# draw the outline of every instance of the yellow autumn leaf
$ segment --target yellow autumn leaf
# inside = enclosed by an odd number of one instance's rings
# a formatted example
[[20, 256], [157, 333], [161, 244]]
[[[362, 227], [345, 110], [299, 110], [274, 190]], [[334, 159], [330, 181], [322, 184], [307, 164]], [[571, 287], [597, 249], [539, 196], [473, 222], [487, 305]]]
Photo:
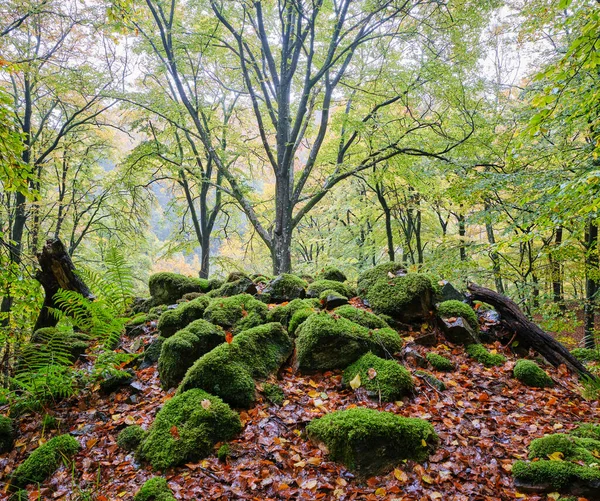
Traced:
[[427, 447], [427, 443], [423, 438], [421, 443], [423, 447]]
[[442, 499], [442, 494], [436, 491], [430, 494], [429, 495], [429, 496], [431, 500], [435, 500]]
[[352, 389], [356, 390], [357, 389], [361, 386], [361, 381], [360, 374], [357, 374], [349, 383]]
[[562, 452], [557, 452], [559, 451], [555, 452], [550, 454], [548, 454], [548, 458], [552, 461], [563, 461], [564, 455]]
[[376, 488], [375, 494], [378, 496], [385, 496], [386, 494], [386, 492], [385, 488], [381, 487], [377, 489]]
[[403, 483], [407, 482], [408, 480], [408, 475], [403, 471], [397, 468], [395, 469], [394, 470], [394, 477], [399, 481]]
[[427, 475], [422, 475], [422, 477], [421, 477], [423, 481], [429, 484], [433, 484], [434, 482], [433, 478], [431, 476]]

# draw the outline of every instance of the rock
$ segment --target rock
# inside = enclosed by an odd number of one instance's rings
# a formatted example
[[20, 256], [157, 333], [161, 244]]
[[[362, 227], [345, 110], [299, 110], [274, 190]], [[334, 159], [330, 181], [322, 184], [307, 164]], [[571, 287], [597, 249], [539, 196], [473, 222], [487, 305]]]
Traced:
[[452, 300], [456, 300], [462, 302], [466, 301], [467, 298], [466, 295], [458, 291], [449, 281], [443, 280], [440, 284], [441, 287], [438, 294], [437, 293], [436, 298], [441, 302]]
[[479, 332], [479, 323], [477, 314], [468, 304], [455, 300], [449, 300], [437, 304], [436, 308], [438, 316], [443, 319], [461, 317], [466, 320], [474, 332]]
[[441, 323], [442, 329], [447, 340], [452, 343], [464, 345], [476, 344], [480, 343], [479, 337], [473, 330], [467, 321], [461, 317], [454, 317], [452, 318], [442, 318]]
[[318, 280], [331, 280], [340, 282], [344, 282], [348, 279], [345, 274], [335, 266], [328, 265], [321, 269], [314, 277]]
[[166, 339], [162, 337], [158, 337], [150, 343], [147, 346], [144, 351], [142, 363], [141, 363], [139, 368], [142, 369], [149, 367], [158, 361], [162, 347], [162, 345]]
[[453, 362], [447, 358], [443, 356], [433, 352], [427, 352], [426, 359], [431, 365], [434, 369], [443, 372], [447, 372], [452, 371], [456, 368]]
[[248, 294], [253, 295], [257, 293], [256, 285], [248, 276], [243, 276], [237, 280], [225, 282], [220, 288], [211, 290], [207, 295], [212, 298], [221, 297], [229, 297], [244, 294]]
[[12, 420], [10, 418], [0, 415], [0, 454], [6, 453], [12, 450], [15, 438], [15, 434]]
[[291, 301], [295, 299], [301, 299], [305, 297], [308, 284], [306, 281], [292, 274], [282, 274], [270, 281], [263, 290], [261, 298], [262, 299], [269, 303], [279, 303]]
[[366, 310], [349, 305], [344, 305], [336, 308], [334, 313], [353, 322], [370, 329], [378, 329], [390, 327], [386, 321], [379, 316], [372, 313]]
[[119, 447], [126, 451], [131, 452], [135, 451], [139, 446], [145, 437], [147, 433], [138, 425], [132, 425], [126, 427], [118, 434], [116, 442]]
[[173, 304], [185, 294], [193, 292], [206, 292], [208, 288], [208, 281], [203, 279], [195, 278], [173, 273], [165, 272], [161, 272], [151, 276], [149, 280], [149, 289], [155, 305], [164, 304]]
[[279, 305], [269, 310], [267, 314], [267, 322], [279, 322], [287, 328], [293, 315], [300, 310], [307, 309], [314, 310], [320, 306], [320, 301], [315, 298], [311, 299], [295, 299], [284, 305]]
[[412, 358], [415, 366], [424, 368], [427, 367], [427, 362], [425, 358], [420, 353], [413, 349], [407, 346], [403, 350], [402, 354], [405, 359]]
[[129, 385], [133, 381], [134, 377], [133, 371], [129, 370], [119, 370], [112, 373], [102, 381], [100, 383], [100, 392], [105, 395], [108, 395], [113, 392], [123, 387]]
[[521, 359], [515, 365], [513, 371], [514, 377], [524, 384], [528, 386], [541, 388], [548, 387], [552, 387], [554, 384], [552, 378], [534, 362], [529, 360], [525, 360]]
[[363, 298], [365, 297], [372, 286], [379, 280], [393, 278], [408, 274], [401, 263], [389, 262], [387, 263], [383, 263], [360, 274], [358, 281], [358, 295]]
[[352, 287], [340, 282], [332, 280], [316, 280], [310, 284], [307, 290], [307, 296], [311, 298], [319, 298], [322, 293], [327, 290], [331, 290], [347, 298], [351, 298], [356, 296], [356, 291]]
[[497, 353], [492, 353], [487, 350], [483, 345], [479, 344], [472, 344], [467, 346], [465, 350], [468, 355], [472, 358], [485, 365], [486, 367], [501, 366], [506, 362], [506, 358], [502, 355]]
[[428, 332], [419, 334], [414, 337], [414, 342], [419, 345], [424, 346], [435, 346], [438, 342], [436, 333], [433, 330]]
[[330, 290], [326, 290], [321, 293], [319, 298], [322, 305], [324, 309], [331, 310], [340, 306], [348, 304], [348, 299], [335, 291]]
[[434, 388], [439, 391], [444, 391], [446, 388], [444, 383], [433, 375], [425, 371], [417, 370], [414, 375], [421, 378]]
[[240, 332], [244, 330], [264, 324], [267, 316], [268, 308], [265, 304], [248, 294], [241, 294], [222, 298], [212, 298], [204, 313], [204, 319], [227, 330], [234, 332]]
[[175, 308], [167, 311], [161, 315], [158, 324], [158, 329], [161, 336], [167, 338], [173, 335], [178, 331], [185, 328], [189, 324], [195, 320], [202, 318], [206, 309], [209, 305], [210, 299], [204, 295], [191, 301], [181, 304]]

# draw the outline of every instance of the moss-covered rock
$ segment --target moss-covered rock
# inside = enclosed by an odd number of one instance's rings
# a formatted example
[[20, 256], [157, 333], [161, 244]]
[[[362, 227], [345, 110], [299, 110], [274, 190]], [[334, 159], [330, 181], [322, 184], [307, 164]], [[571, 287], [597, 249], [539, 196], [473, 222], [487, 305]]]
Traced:
[[298, 367], [303, 370], [327, 370], [346, 367], [366, 353], [370, 351], [379, 356], [384, 356], [399, 351], [403, 345], [398, 333], [389, 328], [377, 329], [368, 329], [342, 317], [335, 318], [326, 312], [312, 314], [304, 321], [298, 329], [296, 342]]
[[316, 273], [315, 278], [318, 280], [331, 280], [340, 282], [344, 282], [348, 279], [345, 274], [335, 266], [328, 265], [323, 268]]
[[0, 415], [0, 454], [6, 453], [12, 450], [15, 438], [15, 434], [12, 420], [6, 416]]
[[600, 424], [584, 423], [578, 426], [570, 432], [571, 435], [582, 438], [589, 438], [594, 439], [600, 441]]
[[361, 477], [368, 477], [386, 472], [406, 458], [421, 462], [426, 460], [439, 441], [432, 425], [426, 421], [414, 418], [405, 418], [392, 413], [363, 408], [355, 408], [347, 410], [333, 412], [311, 422], [306, 428], [309, 438], [315, 441], [324, 443], [329, 451], [330, 458], [341, 463]]
[[295, 299], [284, 305], [279, 305], [269, 310], [267, 316], [267, 322], [278, 322], [285, 326], [283, 327], [288, 327], [290, 321], [295, 312], [302, 309], [313, 309], [318, 308], [320, 304], [318, 299]]
[[226, 281], [220, 288], [211, 290], [207, 295], [214, 298], [219, 297], [229, 297], [244, 294], [256, 294], [257, 291], [256, 286], [250, 278], [246, 276], [241, 276], [240, 278], [232, 281]]
[[236, 333], [265, 323], [268, 310], [267, 305], [248, 294], [240, 294], [234, 296], [223, 298], [215, 298], [211, 300], [204, 313], [204, 319], [214, 324], [222, 327], [226, 330], [230, 330]]
[[181, 300], [186, 301], [191, 301], [200, 297], [204, 296], [205, 293], [197, 292], [190, 292], [192, 293], [187, 293], [182, 296]]
[[209, 455], [212, 451], [215, 443], [233, 438], [242, 428], [239, 416], [226, 404], [219, 398], [199, 389], [191, 389], [177, 395], [165, 403], [164, 407], [159, 411], [145, 438], [138, 449], [139, 458], [149, 461], [155, 469], [163, 469], [200, 459]]
[[100, 392], [105, 395], [107, 395], [118, 390], [123, 387], [128, 385], [134, 380], [134, 373], [130, 370], [113, 370], [106, 373], [104, 377], [100, 382]]
[[134, 497], [134, 501], [176, 501], [166, 479], [162, 477], [155, 477], [146, 481]]
[[208, 280], [208, 290], [209, 292], [220, 288], [223, 285], [224, 281], [217, 278], [213, 278]]
[[433, 305], [432, 300], [435, 288], [430, 277], [425, 274], [412, 273], [392, 279], [381, 279], [371, 287], [366, 295], [367, 301], [376, 313], [388, 315], [401, 321], [407, 323], [422, 321], [428, 317]]
[[498, 366], [502, 366], [506, 362], [506, 358], [502, 355], [498, 353], [494, 354], [488, 351], [483, 345], [479, 344], [473, 344], [466, 347], [466, 351], [469, 356], [474, 359], [483, 364], [487, 367]]
[[165, 304], [174, 304], [178, 299], [182, 298], [185, 294], [193, 292], [206, 292], [208, 289], [208, 280], [201, 279], [168, 272], [160, 272], [152, 275], [149, 280], [149, 285], [150, 293], [153, 299], [154, 304], [158, 305]]
[[117, 445], [121, 448], [129, 452], [134, 452], [139, 446], [145, 437], [147, 432], [140, 426], [136, 425], [132, 425], [125, 428], [118, 434], [117, 439]]
[[296, 311], [293, 315], [289, 322], [288, 331], [291, 336], [295, 336], [297, 330], [304, 321], [317, 311], [316, 309], [312, 308], [304, 308]]
[[553, 386], [553, 381], [544, 370], [542, 370], [534, 361], [521, 359], [515, 365], [513, 371], [514, 377], [523, 383], [528, 386], [541, 388]]
[[229, 446], [229, 444], [222, 444], [224, 445], [220, 446], [217, 452], [217, 456], [219, 460], [220, 461], [224, 463], [228, 460], [227, 459], [231, 454], [231, 450]]
[[572, 350], [571, 349], [571, 353], [574, 357], [583, 362], [600, 362], [600, 349], [576, 348]]
[[382, 279], [390, 279], [407, 273], [400, 263], [391, 262], [387, 262], [365, 271], [359, 275], [357, 291], [360, 297], [365, 297], [369, 289], [378, 281]]
[[473, 309], [466, 303], [456, 300], [448, 300], [437, 305], [437, 312], [440, 317], [444, 318], [463, 317], [476, 332], [479, 330], [479, 324], [477, 315]]
[[163, 344], [166, 339], [160, 336], [154, 340], [146, 346], [143, 355], [143, 361], [142, 366], [147, 367], [157, 362], [160, 356]]
[[189, 324], [195, 320], [202, 318], [206, 309], [210, 302], [209, 298], [205, 296], [201, 296], [191, 301], [181, 304], [176, 308], [168, 310], [161, 315], [158, 324], [158, 329], [161, 336], [167, 338], [173, 335], [178, 331], [185, 328]]
[[318, 298], [325, 290], [331, 290], [347, 298], [351, 298], [356, 296], [356, 291], [347, 284], [332, 280], [316, 280], [310, 284], [307, 290], [307, 297]]
[[367, 353], [358, 360], [352, 364], [344, 371], [343, 378], [343, 385], [348, 386], [353, 380], [356, 384], [360, 380], [360, 386], [366, 390], [369, 397], [386, 402], [398, 400], [402, 397], [411, 393], [414, 389], [414, 384], [410, 372], [394, 360], [385, 360], [371, 353]]
[[430, 363], [433, 368], [439, 371], [449, 372], [454, 370], [455, 366], [453, 362], [445, 357], [436, 353], [432, 352], [428, 352], [426, 356], [427, 361]]
[[225, 341], [225, 333], [223, 329], [203, 319], [194, 321], [185, 328], [179, 331], [173, 336], [167, 339], [163, 344], [158, 362], [158, 371], [163, 388], [170, 388], [177, 385], [183, 378], [188, 369], [203, 355]]
[[261, 298], [264, 301], [268, 303], [280, 303], [304, 298], [306, 294], [306, 288], [308, 284], [306, 281], [293, 274], [281, 274], [268, 283], [262, 293]]
[[322, 308], [329, 310], [345, 305], [349, 302], [347, 297], [340, 294], [333, 290], [328, 289], [324, 291], [320, 294], [319, 298]]
[[420, 378], [433, 387], [439, 391], [444, 391], [446, 388], [445, 383], [434, 376], [434, 375], [422, 370], [416, 370], [414, 373], [416, 377]]
[[263, 393], [266, 398], [271, 402], [276, 405], [281, 405], [285, 399], [285, 395], [282, 389], [277, 384], [269, 383], [265, 383], [263, 386]]
[[537, 490], [544, 491], [554, 490], [563, 492], [577, 484], [588, 484], [598, 485], [600, 482], [600, 471], [599, 469], [564, 461], [541, 460], [534, 462], [530, 462], [518, 461], [513, 464], [512, 471], [517, 487], [525, 483], [529, 490], [532, 486], [536, 486]]
[[391, 327], [382, 318], [366, 310], [356, 308], [350, 305], [344, 305], [335, 309], [334, 313], [364, 327], [371, 329], [381, 329]]
[[180, 393], [192, 388], [200, 388], [222, 398], [225, 402], [238, 407], [249, 407], [255, 400], [255, 378], [264, 378], [279, 368], [292, 352], [292, 341], [280, 323], [269, 323], [242, 332], [234, 337], [231, 343], [222, 344], [200, 358], [188, 371], [179, 388]]
[[78, 452], [80, 447], [78, 441], [73, 437], [69, 435], [60, 435], [53, 438], [33, 451], [15, 471], [11, 477], [11, 486], [21, 488], [31, 483], [38, 483], [43, 481], [57, 470], [64, 459], [70, 458]]

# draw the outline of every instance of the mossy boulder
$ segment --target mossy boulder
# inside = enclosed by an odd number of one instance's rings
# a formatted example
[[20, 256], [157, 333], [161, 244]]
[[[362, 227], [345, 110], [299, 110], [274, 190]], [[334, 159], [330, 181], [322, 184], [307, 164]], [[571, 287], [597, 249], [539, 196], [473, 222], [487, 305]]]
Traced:
[[428, 318], [433, 305], [432, 301], [435, 290], [431, 277], [425, 274], [413, 273], [391, 279], [381, 279], [371, 286], [365, 296], [368, 303], [376, 313], [384, 314], [406, 323], [420, 322]]
[[479, 329], [479, 324], [476, 312], [467, 304], [461, 301], [455, 300], [449, 300], [438, 304], [436, 308], [438, 316], [446, 319], [454, 317], [460, 317], [464, 318], [476, 333]]
[[331, 280], [341, 282], [345, 282], [347, 279], [346, 275], [340, 270], [336, 266], [328, 265], [323, 268], [316, 273], [315, 278], [318, 280]]
[[220, 446], [217, 452], [217, 456], [220, 462], [226, 463], [227, 459], [231, 454], [231, 449], [228, 444], [222, 444], [224, 445]]
[[210, 299], [204, 295], [188, 302], [182, 303], [176, 308], [168, 310], [161, 315], [158, 324], [158, 329], [161, 336], [167, 338], [173, 335], [178, 331], [182, 329], [195, 320], [202, 318], [206, 309], [209, 305]]
[[381, 317], [363, 309], [356, 308], [350, 305], [344, 305], [335, 309], [333, 313], [369, 329], [381, 329], [390, 327]]
[[242, 427], [238, 414], [231, 410], [229, 406], [219, 398], [199, 389], [193, 389], [181, 393], [169, 400], [157, 414], [155, 419], [138, 450], [139, 457], [151, 463], [155, 469], [163, 469], [204, 458], [212, 452], [214, 444], [220, 441], [226, 441], [232, 438], [241, 431]]
[[594, 439], [600, 441], [600, 424], [587, 423], [583, 423], [578, 426], [570, 432], [571, 435], [582, 438], [589, 438]]
[[147, 345], [144, 350], [143, 357], [143, 361], [141, 365], [141, 368], [149, 367], [150, 366], [157, 362], [160, 356], [163, 343], [167, 339], [159, 336]]
[[361, 297], [365, 297], [370, 288], [377, 282], [382, 279], [389, 279], [406, 274], [404, 267], [399, 263], [389, 262], [387, 263], [383, 263], [363, 272], [359, 276], [357, 284], [358, 294]]
[[571, 353], [574, 357], [583, 362], [600, 362], [600, 349], [576, 348], [572, 350], [571, 349]]
[[8, 452], [12, 450], [15, 438], [15, 433], [12, 420], [6, 416], [0, 415], [0, 454]]
[[325, 290], [320, 294], [319, 298], [322, 308], [329, 310], [348, 304], [348, 298], [340, 294], [333, 290]]
[[265, 323], [268, 311], [268, 307], [262, 302], [247, 294], [241, 294], [223, 298], [215, 298], [211, 300], [204, 313], [204, 319], [227, 330], [235, 332], [239, 332]]
[[414, 373], [416, 377], [418, 377], [425, 381], [428, 384], [434, 388], [439, 391], [444, 391], [446, 388], [445, 383], [434, 376], [434, 375], [426, 371], [420, 370], [416, 370]]
[[385, 473], [404, 460], [409, 459], [421, 462], [426, 460], [439, 441], [438, 437], [432, 425], [425, 420], [402, 417], [392, 413], [363, 408], [355, 408], [330, 413], [309, 423], [306, 429], [309, 438], [313, 441], [323, 443], [328, 449], [331, 460], [340, 462], [360, 477], [364, 478]]
[[268, 303], [280, 303], [297, 299], [301, 299], [305, 297], [306, 293], [307, 282], [295, 275], [289, 274], [281, 274], [269, 282], [264, 289], [261, 296], [262, 300]]
[[118, 434], [117, 439], [117, 445], [126, 451], [130, 452], [134, 452], [139, 446], [145, 437], [146, 435], [146, 431], [138, 425], [132, 425], [125, 428]]
[[266, 398], [271, 402], [276, 405], [281, 405], [285, 399], [285, 395], [283, 391], [279, 385], [271, 383], [265, 383], [263, 386], [263, 393]]
[[225, 341], [225, 333], [223, 329], [203, 319], [194, 321], [185, 328], [179, 331], [163, 343], [158, 361], [158, 371], [163, 388], [169, 388], [177, 385], [183, 378], [188, 369], [203, 355], [207, 353]]
[[229, 297], [244, 294], [257, 294], [257, 289], [255, 284], [248, 276], [241, 276], [240, 278], [231, 281], [227, 281], [219, 288], [211, 290], [207, 295], [210, 297]]
[[466, 347], [466, 351], [469, 356], [487, 367], [500, 366], [504, 365], [506, 359], [503, 355], [496, 353], [492, 353], [487, 350], [483, 345], [479, 344], [473, 344]]
[[316, 309], [312, 308], [304, 308], [296, 311], [293, 315], [289, 322], [288, 329], [290, 336], [295, 336], [297, 330], [304, 321], [317, 311]]
[[72, 457], [79, 451], [80, 447], [79, 442], [73, 437], [69, 435], [60, 435], [53, 438], [33, 451], [15, 471], [11, 477], [11, 486], [18, 488], [22, 488], [31, 483], [38, 483], [42, 482], [56, 471], [63, 461]]
[[356, 291], [348, 285], [344, 283], [332, 280], [323, 280], [316, 280], [309, 285], [307, 291], [307, 296], [313, 298], [319, 298], [324, 291], [331, 290], [347, 298], [351, 298], [356, 296]]
[[514, 377], [524, 384], [528, 386], [541, 388], [550, 387], [554, 385], [553, 381], [547, 373], [534, 362], [530, 360], [521, 359], [515, 365], [513, 371]]
[[453, 362], [447, 358], [443, 356], [433, 352], [427, 352], [426, 359], [434, 369], [439, 371], [446, 372], [452, 371], [456, 368]]
[[414, 386], [413, 380], [410, 372], [396, 361], [383, 359], [371, 353], [367, 353], [358, 360], [352, 364], [344, 371], [343, 378], [343, 386], [349, 386], [352, 380], [366, 390], [369, 397], [386, 402], [398, 400], [402, 397], [412, 393]]
[[401, 349], [402, 342], [397, 332], [389, 328], [375, 329], [369, 329], [342, 317], [336, 317], [326, 312], [311, 314], [296, 331], [297, 364], [300, 369], [309, 371], [345, 368], [366, 353], [370, 351], [377, 355], [382, 356], [395, 353]]
[[160, 272], [152, 275], [149, 280], [149, 285], [150, 293], [153, 299], [154, 304], [158, 305], [165, 304], [174, 304], [178, 299], [182, 298], [185, 294], [193, 292], [206, 292], [208, 289], [208, 280], [201, 279], [168, 272]]
[[[188, 302], [198, 298], [204, 296], [204, 293], [198, 292], [191, 292], [193, 293], [188, 293], [183, 295], [180, 301], [186, 301]], [[210, 285], [208, 288], [210, 289]]]
[[162, 477], [155, 477], [146, 481], [134, 497], [134, 501], [176, 501], [166, 479]]
[[231, 342], [220, 345], [200, 358], [187, 372], [179, 388], [178, 392], [183, 392], [192, 388], [200, 388], [220, 397], [226, 402], [237, 407], [248, 407], [255, 402], [255, 386], [254, 379], [264, 378], [278, 369], [290, 355], [293, 348], [292, 341], [280, 323], [270, 323], [250, 329], [246, 330], [235, 336]]
[[267, 322], [278, 322], [287, 327], [292, 317], [298, 310], [307, 309], [314, 309], [319, 307], [320, 303], [318, 299], [295, 299], [284, 305], [279, 305], [269, 310], [267, 316]]

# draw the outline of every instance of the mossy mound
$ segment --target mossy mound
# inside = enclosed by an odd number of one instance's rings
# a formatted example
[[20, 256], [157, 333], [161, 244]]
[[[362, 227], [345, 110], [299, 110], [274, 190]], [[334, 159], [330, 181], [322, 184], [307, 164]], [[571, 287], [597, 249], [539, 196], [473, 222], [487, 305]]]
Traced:
[[220, 461], [224, 463], [228, 460], [227, 459], [231, 454], [231, 450], [228, 444], [222, 444], [224, 445], [220, 446], [217, 452], [217, 456], [219, 460]]
[[363, 408], [355, 408], [330, 413], [309, 423], [306, 429], [309, 438], [315, 441], [324, 443], [328, 449], [331, 460], [340, 462], [359, 476], [364, 478], [384, 473], [406, 459], [410, 459], [421, 462], [426, 460], [439, 441], [432, 425], [426, 421], [415, 418], [405, 418], [392, 413]]
[[430, 363], [433, 368], [439, 371], [447, 372], [452, 371], [456, 368], [453, 362], [447, 358], [443, 356], [433, 352], [428, 352], [426, 356], [427, 361]]
[[18, 488], [22, 488], [31, 483], [38, 483], [42, 482], [56, 471], [64, 459], [73, 457], [80, 449], [79, 442], [73, 437], [69, 435], [60, 435], [53, 438], [33, 451], [15, 471], [11, 477], [11, 486]]
[[467, 321], [468, 323], [476, 332], [479, 331], [479, 324], [476, 312], [467, 304], [457, 300], [448, 300], [437, 305], [437, 312], [440, 317], [444, 318], [461, 317]]
[[348, 279], [345, 274], [335, 266], [328, 265], [323, 268], [316, 273], [315, 278], [318, 280], [331, 280], [340, 282], [344, 282]]
[[311, 308], [303, 308], [295, 312], [290, 320], [288, 327], [288, 331], [291, 336], [295, 336], [297, 330], [304, 321], [318, 310]]
[[239, 416], [225, 403], [219, 398], [199, 389], [191, 389], [175, 396], [165, 403], [164, 407], [159, 411], [145, 438], [138, 449], [139, 458], [149, 461], [155, 469], [163, 469], [200, 459], [207, 456], [211, 453], [215, 443], [233, 438], [242, 428]]
[[200, 388], [220, 397], [226, 402], [237, 407], [248, 407], [255, 402], [255, 389], [254, 378], [265, 378], [280, 367], [291, 354], [293, 348], [292, 341], [280, 323], [269, 323], [245, 331], [235, 336], [230, 344], [222, 344], [200, 358], [187, 372], [177, 392], [183, 392], [192, 388]]
[[331, 290], [347, 298], [351, 298], [356, 296], [356, 291], [347, 284], [332, 280], [316, 280], [308, 286], [307, 293], [307, 297], [318, 298], [324, 291]]
[[[188, 302], [198, 298], [204, 296], [204, 293], [198, 292], [191, 292], [193, 293], [188, 293], [183, 295], [181, 299], [181, 301], [188, 301]], [[208, 288], [210, 289], [210, 284]]]
[[389, 328], [377, 329], [368, 329], [342, 317], [335, 318], [327, 312], [311, 314], [297, 330], [297, 338], [296, 342], [298, 367], [303, 370], [327, 370], [346, 367], [357, 360], [363, 355], [370, 351], [377, 355], [382, 356], [395, 353], [401, 349], [402, 342], [397, 332]]
[[134, 501], [177, 501], [168, 485], [167, 480], [162, 477], [155, 477], [146, 481], [134, 497]]
[[345, 370], [343, 376], [343, 385], [348, 387], [352, 380], [366, 390], [369, 397], [386, 402], [398, 400], [402, 397], [411, 393], [414, 389], [414, 384], [410, 372], [394, 360], [385, 360], [371, 353], [367, 353]]
[[469, 356], [474, 359], [481, 363], [487, 367], [498, 366], [502, 366], [506, 362], [506, 358], [500, 354], [494, 354], [488, 351], [483, 345], [479, 344], [471, 344], [466, 347], [466, 351]]
[[261, 298], [264, 301], [268, 303], [280, 303], [304, 298], [306, 294], [306, 288], [308, 284], [306, 281], [293, 274], [281, 274], [268, 283], [262, 293]]
[[179, 331], [163, 343], [158, 361], [158, 370], [161, 383], [165, 389], [178, 385], [183, 378], [188, 369], [202, 356], [224, 342], [226, 338], [223, 329], [203, 319], [194, 321], [185, 328]]
[[276, 405], [281, 405], [285, 399], [285, 395], [283, 391], [277, 384], [269, 383], [265, 383], [263, 386], [263, 393], [267, 399], [271, 402]]
[[590, 438], [582, 438], [566, 434], [552, 434], [541, 438], [535, 439], [529, 444], [529, 459], [554, 459], [550, 456], [557, 452], [562, 454], [561, 460], [584, 462], [586, 464], [596, 463], [597, 459], [593, 453], [600, 454], [600, 441]]
[[190, 301], [182, 304], [174, 309], [168, 310], [161, 315], [158, 324], [158, 329], [161, 336], [167, 338], [173, 335], [178, 331], [182, 329], [195, 320], [202, 318], [207, 307], [210, 301], [206, 296], [202, 296]]
[[375, 266], [375, 267], [365, 271], [359, 275], [357, 284], [358, 294], [361, 297], [365, 297], [369, 289], [378, 281], [382, 279], [388, 279], [393, 278], [401, 274], [405, 274], [405, 270], [401, 264], [393, 262], [388, 262]]
[[295, 299], [286, 304], [277, 306], [268, 311], [267, 318], [267, 322], [279, 322], [287, 328], [292, 317], [296, 312], [302, 309], [311, 309], [319, 307], [319, 299]]
[[530, 360], [521, 359], [515, 365], [513, 371], [514, 377], [524, 384], [528, 386], [541, 388], [550, 387], [554, 385], [553, 381], [547, 373], [534, 362]]
[[211, 290], [207, 295], [210, 297], [229, 297], [244, 294], [254, 294], [257, 292], [256, 285], [248, 276], [244, 275], [237, 279], [229, 281], [229, 279], [222, 285], [219, 288]]
[[379, 280], [369, 288], [366, 298], [369, 304], [376, 313], [388, 315], [403, 322], [408, 323], [425, 320], [433, 306], [432, 299], [435, 292], [435, 288], [429, 275], [412, 273], [392, 279], [387, 278]]
[[564, 492], [576, 484], [583, 483], [583, 484], [590, 483], [596, 485], [600, 482], [600, 470], [598, 469], [563, 461], [542, 460], [534, 462], [530, 462], [518, 461], [513, 464], [512, 471], [513, 477], [520, 483], [527, 484], [529, 490], [531, 486], [537, 486], [540, 491], [547, 491], [552, 490]]
[[368, 311], [354, 307], [350, 305], [344, 305], [335, 309], [334, 313], [364, 327], [371, 329], [376, 329], [389, 328], [390, 326], [380, 317]]
[[15, 438], [15, 434], [12, 420], [10, 418], [0, 415], [0, 454], [8, 452], [12, 449], [14, 442]]
[[267, 316], [268, 308], [264, 303], [247, 294], [240, 294], [224, 298], [214, 298], [210, 302], [204, 313], [204, 319], [227, 330], [238, 332], [264, 324]]
[[571, 353], [574, 357], [583, 362], [600, 362], [600, 349], [576, 348], [572, 350], [571, 349]]
[[154, 340], [146, 346], [143, 355], [143, 365], [149, 366], [157, 362], [160, 356], [163, 344], [167, 339], [160, 336]]
[[146, 435], [146, 431], [138, 425], [132, 425], [125, 428], [118, 434], [117, 439], [117, 445], [125, 451], [132, 452], [136, 450], [144, 439]]
[[589, 423], [583, 423], [570, 432], [571, 435], [582, 438], [589, 438], [594, 439], [600, 441], [600, 425]]
[[208, 289], [208, 280], [201, 279], [168, 272], [160, 272], [152, 275], [149, 280], [149, 285], [150, 293], [153, 299], [154, 304], [158, 305], [165, 304], [174, 304], [178, 299], [182, 298], [185, 294], [193, 292], [206, 292]]

